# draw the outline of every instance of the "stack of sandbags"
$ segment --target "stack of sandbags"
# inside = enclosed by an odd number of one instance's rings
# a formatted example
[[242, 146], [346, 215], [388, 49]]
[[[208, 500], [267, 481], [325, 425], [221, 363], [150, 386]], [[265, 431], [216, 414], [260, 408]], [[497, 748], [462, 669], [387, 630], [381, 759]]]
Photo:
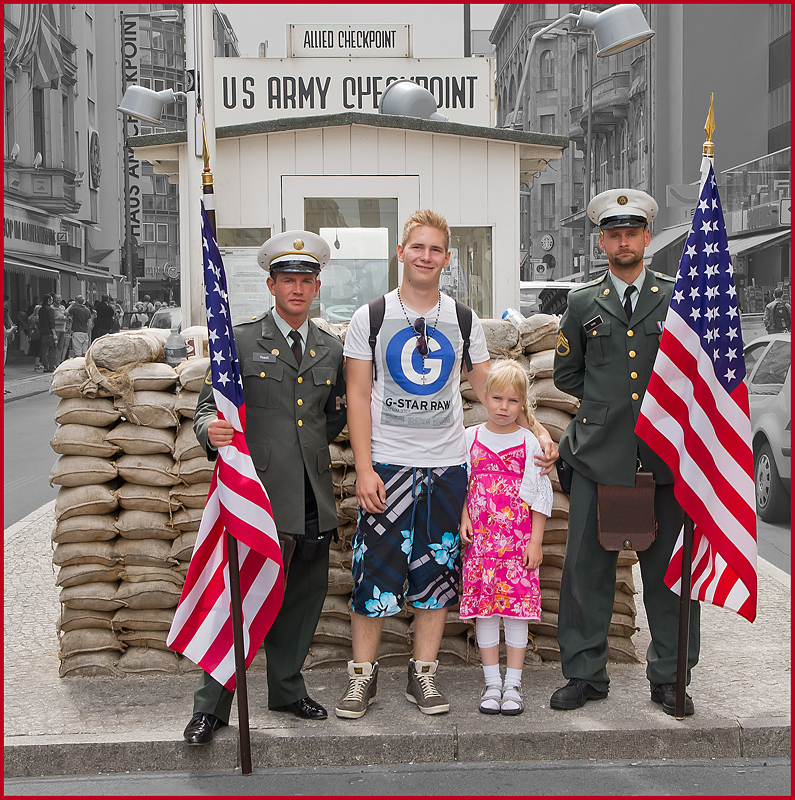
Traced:
[[[102, 675], [155, 672], [177, 672], [194, 669], [193, 664], [167, 649], [165, 642], [178, 601], [213, 469], [196, 442], [190, 421], [199, 391], [194, 381], [179, 376], [204, 378], [209, 359], [182, 362], [180, 373], [163, 362], [162, 336], [133, 333], [102, 337], [93, 344], [87, 357], [65, 361], [53, 375], [53, 392], [62, 398], [55, 415], [58, 426], [50, 446], [61, 455], [50, 474], [51, 483], [61, 485], [56, 501], [54, 564], [60, 568], [56, 582], [61, 588], [62, 613], [60, 618], [62, 675]], [[122, 363], [128, 356], [141, 360]]]

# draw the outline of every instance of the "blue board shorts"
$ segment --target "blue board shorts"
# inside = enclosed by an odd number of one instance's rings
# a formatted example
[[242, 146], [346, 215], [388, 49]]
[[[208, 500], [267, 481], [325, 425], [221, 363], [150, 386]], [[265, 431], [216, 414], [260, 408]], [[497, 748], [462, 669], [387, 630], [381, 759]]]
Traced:
[[386, 489], [386, 509], [380, 514], [371, 514], [359, 508], [359, 519], [353, 541], [353, 578], [352, 605], [354, 612], [364, 616], [385, 617], [397, 614], [405, 602], [417, 608], [440, 609], [455, 605], [459, 599], [460, 568], [459, 525], [467, 490], [467, 465], [431, 468], [406, 467], [375, 463], [373, 468], [383, 481]]

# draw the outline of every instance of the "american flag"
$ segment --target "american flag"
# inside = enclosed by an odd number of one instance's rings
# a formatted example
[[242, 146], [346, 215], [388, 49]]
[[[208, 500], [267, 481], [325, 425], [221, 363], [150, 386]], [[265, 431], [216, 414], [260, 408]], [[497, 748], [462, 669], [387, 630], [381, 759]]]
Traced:
[[[739, 312], [725, 226], [711, 160], [703, 158], [701, 193], [681, 261], [656, 360], [635, 430], [674, 472], [676, 497], [694, 523], [691, 597], [733, 610], [752, 622], [755, 618], [757, 599], [756, 562], [757, 558], [755, 498], [748, 399]], [[675, 593], [681, 593], [683, 538], [681, 532], [664, 581]]]
[[234, 690], [236, 684], [226, 531], [235, 537], [239, 556], [245, 659], [248, 668], [281, 607], [284, 588], [283, 565], [270, 501], [254, 467], [244, 436], [246, 416], [242, 383], [232, 329], [224, 268], [212, 228], [202, 203], [202, 227], [204, 274], [213, 393], [219, 419], [230, 421], [235, 430], [232, 443], [219, 449], [207, 500], [189, 568], [167, 641], [169, 648], [186, 656], [228, 689]]

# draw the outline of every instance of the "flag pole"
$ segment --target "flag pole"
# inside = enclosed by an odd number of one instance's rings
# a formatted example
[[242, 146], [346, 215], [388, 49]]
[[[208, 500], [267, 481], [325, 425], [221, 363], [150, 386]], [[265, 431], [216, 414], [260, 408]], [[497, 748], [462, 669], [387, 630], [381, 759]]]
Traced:
[[[689, 633], [690, 611], [692, 587], [692, 555], [694, 531], [693, 519], [685, 512], [682, 557], [682, 576], [680, 586], [679, 620], [675, 711], [675, 719], [684, 719], [689, 645]], [[715, 129], [713, 101], [715, 93], [711, 93], [709, 112], [704, 128], [707, 136], [702, 148], [702, 156], [711, 160], [714, 158], [714, 145], [712, 135]]]
[[[242, 617], [242, 608], [237, 541], [228, 530], [226, 536], [230, 585], [231, 613], [232, 617], [239, 726], [239, 735], [241, 770], [243, 775], [252, 775], [249, 715]], [[206, 212], [213, 232], [217, 234], [214, 195], [213, 175], [209, 166], [209, 154], [204, 119], [202, 121], [204, 167], [202, 173], [202, 193]]]

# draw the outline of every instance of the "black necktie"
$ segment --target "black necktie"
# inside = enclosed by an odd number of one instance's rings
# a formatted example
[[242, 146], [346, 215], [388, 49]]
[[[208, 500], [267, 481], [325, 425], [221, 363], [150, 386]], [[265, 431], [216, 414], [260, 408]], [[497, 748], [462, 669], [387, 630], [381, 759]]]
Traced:
[[627, 318], [628, 322], [632, 315], [632, 303], [631, 301], [632, 295], [635, 289], [634, 285], [629, 285], [625, 290], [624, 299], [624, 303], [623, 305]]
[[297, 330], [291, 330], [289, 336], [292, 340], [291, 350], [299, 367], [301, 363], [302, 357], [301, 335]]

